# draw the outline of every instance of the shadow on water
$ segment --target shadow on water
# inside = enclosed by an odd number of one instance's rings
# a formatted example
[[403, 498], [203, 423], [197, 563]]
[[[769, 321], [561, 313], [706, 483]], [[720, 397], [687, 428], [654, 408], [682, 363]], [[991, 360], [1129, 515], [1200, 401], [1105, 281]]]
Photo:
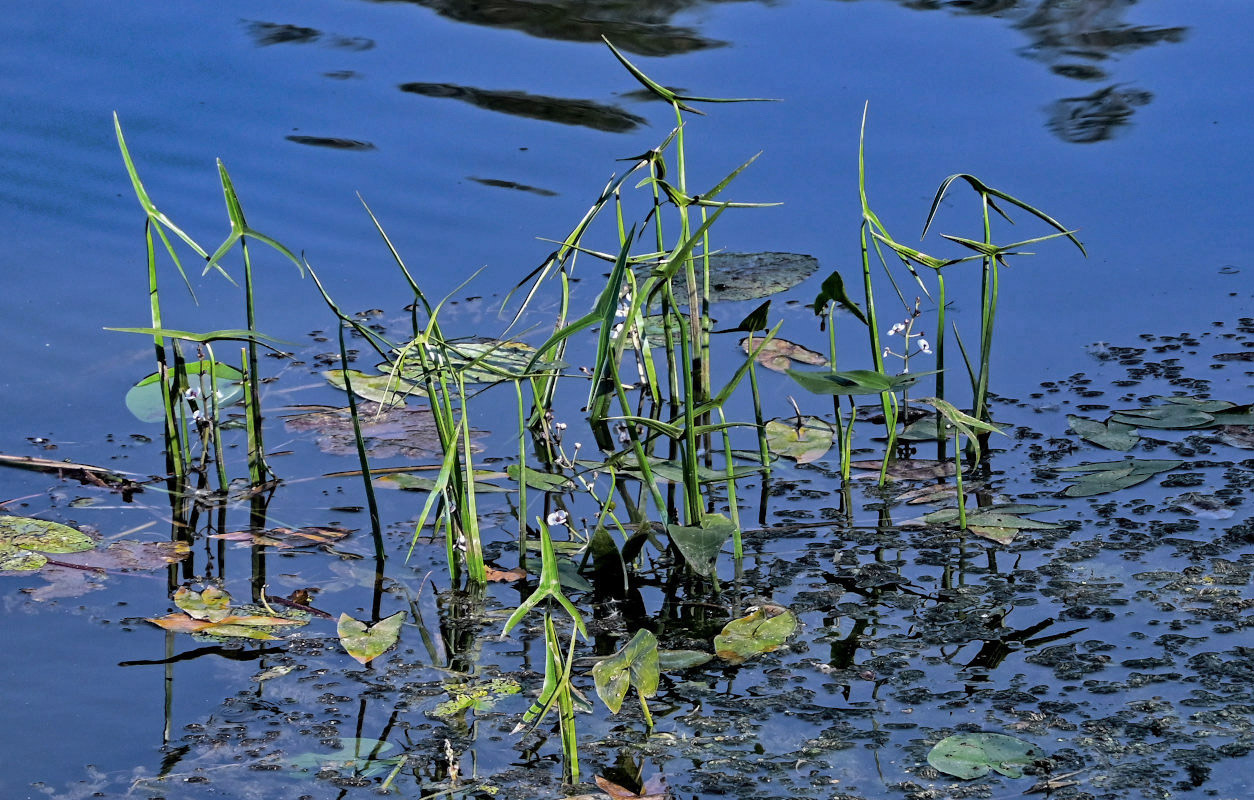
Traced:
[[446, 83], [431, 83], [414, 82], [403, 84], [399, 87], [402, 91], [435, 98], [451, 98], [461, 100], [483, 109], [528, 118], [592, 128], [598, 130], [617, 133], [629, 131], [645, 123], [644, 119], [615, 106], [598, 103], [590, 100], [550, 97], [518, 91], [489, 90]]

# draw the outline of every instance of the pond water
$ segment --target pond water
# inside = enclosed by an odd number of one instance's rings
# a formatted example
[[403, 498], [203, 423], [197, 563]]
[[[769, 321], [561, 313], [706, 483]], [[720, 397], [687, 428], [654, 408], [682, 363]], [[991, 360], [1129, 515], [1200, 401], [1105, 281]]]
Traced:
[[[738, 666], [712, 664], [664, 674], [650, 735], [632, 699], [612, 717], [580, 677], [594, 710], [579, 716], [584, 785], [564, 788], [556, 735], [511, 735], [544, 672], [544, 632], [533, 619], [502, 641], [496, 636], [526, 584], [492, 583], [482, 604], [450, 591], [442, 544], [408, 546], [425, 492], [380, 491], [387, 568], [377, 570], [360, 480], [324, 475], [357, 467], [343, 440], [283, 420], [294, 405], [343, 402], [318, 374], [336, 349], [335, 322], [310, 279], [258, 247], [259, 330], [289, 342], [301, 363], [266, 359], [268, 443], [284, 483], [266, 507], [267, 527], [344, 526], [356, 533], [326, 548], [249, 547], [203, 536], [249, 527], [248, 500], [196, 512], [192, 558], [171, 569], [49, 570], [3, 576], [3, 797], [346, 797], [372, 794], [396, 763], [319, 770], [342, 737], [385, 740], [406, 757], [392, 784], [399, 793], [556, 797], [594, 792], [593, 774], [625, 784], [662, 774], [677, 797], [1003, 797], [1052, 779], [1059, 796], [1249, 796], [1240, 765], [1254, 744], [1249, 433], [1244, 427], [1142, 428], [1135, 456], [1180, 462], [1138, 485], [1090, 498], [1065, 497], [1064, 467], [1125, 457], [1068, 432], [1068, 413], [1098, 418], [1175, 394], [1249, 404], [1254, 343], [1247, 172], [1251, 8], [1218, 0], [1147, 3], [1113, 0], [965, 2], [603, 3], [318, 2], [299, 4], [170, 2], [137, 8], [52, 1], [9, 12], [1, 89], [0, 204], [5, 224], [0, 454], [67, 460], [146, 476], [163, 473], [159, 427], [136, 421], [123, 398], [153, 367], [150, 339], [102, 329], [148, 325], [142, 217], [115, 144], [114, 110], [151, 197], [199, 242], [216, 245], [227, 229], [214, 158], [227, 164], [251, 225], [305, 255], [342, 308], [396, 331], [412, 298], [356, 195], [367, 201], [431, 298], [457, 290], [440, 321], [455, 335], [501, 335], [500, 300], [565, 237], [613, 173], [667, 137], [674, 114], [648, 99], [598, 39], [604, 33], [653, 78], [693, 94], [777, 98], [782, 102], [711, 105], [688, 119], [689, 187], [708, 187], [760, 150], [727, 197], [783, 206], [730, 212], [714, 230], [718, 248], [813, 254], [820, 271], [774, 304], [786, 336], [823, 349], [809, 304], [825, 274], [858, 275], [857, 145], [864, 104], [869, 192], [877, 214], [910, 244], [943, 177], [969, 172], [1080, 229], [1088, 258], [1062, 242], [1041, 242], [1003, 274], [993, 366], [994, 416], [1010, 432], [987, 458], [988, 498], [1062, 508], [1029, 516], [1063, 526], [1023, 530], [1005, 545], [902, 524], [939, 506], [913, 507], [866, 481], [841, 505], [834, 456], [742, 485], [747, 556], [739, 582], [723, 554], [723, 592], [693, 596], [644, 580], [638, 602], [600, 607], [579, 674], [646, 625], [669, 647], [707, 650], [724, 623], [765, 600], [793, 609], [802, 627], [785, 648]], [[263, 569], [272, 597], [315, 586], [314, 607], [363, 619], [408, 611], [400, 647], [364, 669], [338, 649], [334, 623], [320, 618], [281, 641], [239, 646], [163, 631], [143, 620], [171, 612], [170, 585], [212, 576], [243, 602]], [[156, 543], [171, 537], [171, 502], [154, 488], [133, 496], [46, 472], [0, 469], [0, 502], [8, 513], [69, 523], [109, 539]], [[927, 766], [927, 750], [944, 735], [969, 729], [1031, 740], [1051, 761], [1028, 777], [956, 781]], [[244, 327], [241, 290], [191, 261], [195, 305], [171, 269], [162, 277], [167, 326], [194, 331]], [[512, 393], [504, 387], [476, 421], [488, 467], [517, 457]], [[515, 680], [522, 691], [447, 718], [433, 712], [466, 678]], [[762, 371], [768, 416], [825, 410], [786, 378]], [[489, 555], [507, 564], [516, 532], [509, 500], [486, 496]], [[953, 313], [973, 343], [978, 268], [952, 276]], [[979, 237], [976, 202], [956, 194], [941, 208], [940, 232]], [[434, 461], [429, 438], [377, 453], [380, 466]], [[601, 268], [583, 263], [573, 297], [580, 310], [594, 303]], [[730, 327], [754, 305], [745, 302], [714, 310]], [[726, 343], [715, 365], [730, 374], [741, 356]], [[860, 339], [841, 368], [870, 366]], [[231, 440], [235, 475], [244, 445]]]

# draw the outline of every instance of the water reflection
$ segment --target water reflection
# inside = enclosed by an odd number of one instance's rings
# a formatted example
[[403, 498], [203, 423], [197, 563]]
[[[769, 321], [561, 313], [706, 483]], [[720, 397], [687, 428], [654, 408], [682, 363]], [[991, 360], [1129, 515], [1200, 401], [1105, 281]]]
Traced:
[[402, 84], [399, 88], [403, 91], [430, 97], [458, 99], [484, 109], [518, 116], [570, 125], [577, 125], [610, 132], [625, 132], [645, 123], [644, 119], [616, 106], [603, 104], [588, 100], [552, 97], [517, 91], [490, 90], [447, 83], [427, 83], [415, 82]]
[[703, 37], [691, 28], [668, 24], [668, 20], [680, 13], [708, 4], [708, 0], [554, 0], [548, 2], [520, 2], [516, 0], [484, 0], [480, 3], [461, 0], [403, 0], [429, 9], [446, 18], [465, 23], [516, 30], [541, 38], [581, 42], [599, 42], [602, 35], [607, 36], [621, 49], [643, 55], [666, 56], [721, 46], [724, 42]]
[[[1096, 81], [1110, 79], [1106, 67], [1111, 58], [1164, 42], [1180, 43], [1188, 30], [1183, 27], [1160, 27], [1130, 24], [1124, 17], [1138, 0], [899, 0], [900, 5], [917, 10], [949, 10], [957, 13], [1004, 18], [1029, 39], [1029, 44], [1019, 50], [1023, 55], [1046, 64], [1053, 73], [1070, 79]], [[1091, 143], [1109, 139], [1122, 127], [1129, 123], [1136, 107], [1147, 105], [1153, 97], [1150, 91], [1121, 84], [1113, 84], [1086, 96], [1063, 98], [1049, 105], [1047, 127], [1066, 142]]]

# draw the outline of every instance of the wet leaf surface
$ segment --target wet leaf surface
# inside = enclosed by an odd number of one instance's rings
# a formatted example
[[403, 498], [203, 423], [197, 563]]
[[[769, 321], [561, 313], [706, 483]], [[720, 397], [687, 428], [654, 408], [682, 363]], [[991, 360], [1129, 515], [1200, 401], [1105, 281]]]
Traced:
[[1114, 421], [1103, 423], [1068, 414], [1068, 420], [1071, 430], [1084, 439], [1103, 448], [1120, 451], [1130, 451], [1141, 439], [1134, 426]]
[[1017, 738], [995, 733], [969, 733], [947, 737], [936, 744], [928, 754], [928, 763], [942, 772], [967, 780], [982, 777], [994, 771], [1011, 778], [1022, 777], [1022, 766], [1030, 765], [1038, 759], [1044, 757], [1044, 752], [1036, 746]]
[[351, 531], [343, 528], [320, 526], [308, 526], [303, 528], [295, 529], [279, 527], [262, 531], [236, 531], [209, 535], [213, 538], [244, 543], [248, 545], [262, 545], [284, 549], [296, 547], [311, 546], [323, 547], [335, 544], [350, 535]]
[[406, 396], [423, 394], [419, 387], [389, 374], [367, 374], [357, 370], [331, 370], [320, 373], [331, 385], [344, 392], [350, 383], [354, 394], [366, 400], [390, 407], [403, 406]]
[[[710, 256], [710, 303], [763, 299], [787, 290], [803, 282], [818, 270], [818, 261], [813, 256], [779, 252], [756, 253], [721, 253]], [[687, 296], [686, 282], [680, 277], [675, 280], [675, 294], [681, 305]], [[701, 268], [698, 262], [697, 273], [700, 278]]]
[[[793, 362], [811, 365], [827, 365], [826, 356], [799, 345], [776, 336], [759, 348], [756, 360], [759, 364], [778, 372], [784, 372], [793, 367]], [[750, 352], [750, 338], [740, 339], [741, 350], [747, 354]], [[760, 344], [760, 340], [754, 340], [754, 348]]]
[[642, 698], [652, 697], [657, 693], [660, 676], [659, 652], [657, 639], [651, 632], [642, 629], [635, 634], [632, 639], [617, 652], [600, 662], [591, 670], [597, 694], [613, 714], [619, 712], [629, 687], [634, 687]]
[[[212, 390], [216, 392], [215, 402], [218, 409], [225, 409], [242, 401], [244, 394], [242, 383], [244, 375], [237, 369], [227, 364], [204, 361], [186, 362], [185, 367], [191, 389], [198, 393], [197, 407], [208, 414], [210, 409], [208, 396]], [[151, 423], [161, 422], [165, 417], [164, 407], [166, 390], [159, 373], [154, 373], [137, 382], [127, 393], [125, 400], [128, 409], [139, 421]], [[185, 413], [190, 418], [193, 410], [185, 397], [181, 402]]]
[[95, 547], [95, 540], [82, 532], [59, 523], [43, 520], [14, 516], [0, 516], [0, 570], [26, 571], [39, 569], [49, 561], [42, 553], [61, 554], [81, 552]]
[[832, 425], [817, 417], [807, 416], [799, 420], [795, 418], [778, 419], [767, 421], [765, 428], [767, 443], [771, 452], [777, 455], [793, 459], [799, 463], [810, 463], [823, 457], [831, 448], [836, 432]]
[[763, 604], [746, 616], [730, 621], [714, 639], [715, 650], [718, 656], [734, 666], [759, 655], [776, 650], [783, 646], [797, 630], [799, 623], [797, 616], [787, 608], [771, 604]]
[[1086, 497], [1113, 492], [1145, 482], [1159, 474], [1180, 467], [1184, 462], [1176, 460], [1131, 459], [1126, 461], [1100, 462], [1062, 468], [1061, 472], [1081, 472], [1086, 474], [1075, 476], [1064, 476], [1063, 480], [1073, 484], [1065, 489], [1064, 494], [1070, 497]]
[[722, 548], [731, 538], [735, 532], [735, 525], [731, 520], [721, 515], [709, 514], [704, 516], [701, 526], [689, 526], [671, 525], [666, 528], [672, 540], [694, 572], [707, 577], [713, 574]]
[[360, 663], [365, 664], [376, 658], [395, 646], [399, 639], [401, 627], [407, 612], [400, 611], [373, 624], [363, 623], [342, 612], [337, 624], [337, 631], [340, 641], [346, 652]]

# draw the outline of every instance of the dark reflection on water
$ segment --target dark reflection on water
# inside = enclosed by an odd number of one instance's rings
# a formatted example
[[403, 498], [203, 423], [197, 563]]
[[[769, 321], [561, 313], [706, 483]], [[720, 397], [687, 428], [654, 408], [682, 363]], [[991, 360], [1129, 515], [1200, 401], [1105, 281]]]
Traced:
[[317, 29], [295, 25], [261, 21], [244, 21], [250, 36], [254, 39], [258, 46], [267, 46], [280, 44], [304, 44], [318, 42], [330, 47], [358, 51], [371, 50], [376, 43], [370, 38], [325, 33]]
[[[1104, 63], [1117, 56], [1163, 42], [1178, 43], [1184, 40], [1187, 29], [1183, 27], [1157, 27], [1130, 24], [1123, 18], [1138, 0], [897, 0], [901, 6], [918, 10], [947, 10], [962, 14], [1005, 18], [1031, 41], [1020, 51], [1023, 55], [1046, 64], [1058, 76], [1080, 80], [1104, 80], [1110, 78]], [[1113, 85], [1087, 96], [1060, 99], [1049, 106], [1047, 127], [1065, 141], [1075, 143], [1091, 143], [1109, 139], [1122, 127], [1129, 123], [1136, 107], [1148, 104], [1154, 95], [1140, 88]]]
[[469, 176], [468, 179], [477, 183], [490, 187], [507, 189], [535, 194], [540, 196], [549, 197], [557, 196], [557, 192], [542, 188], [507, 180]]
[[484, 109], [523, 117], [591, 128], [604, 131], [619, 133], [631, 130], [647, 121], [618, 107], [581, 99], [559, 98], [517, 91], [489, 90], [446, 83], [428, 83], [414, 82], [400, 85], [400, 90], [429, 97], [458, 99]]
[[289, 141], [305, 145], [323, 147], [334, 149], [363, 151], [376, 149], [372, 142], [335, 137], [325, 137], [302, 135], [289, 135], [284, 137]]
[[665, 56], [722, 46], [724, 42], [703, 37], [695, 29], [667, 24], [676, 14], [711, 4], [705, 0], [554, 0], [548, 2], [531, 2], [516, 0], [484, 0], [477, 2], [462, 0], [402, 0], [417, 4], [455, 21], [478, 25], [516, 30], [541, 38], [583, 42], [599, 42], [602, 35], [607, 36], [621, 49], [644, 55]]

